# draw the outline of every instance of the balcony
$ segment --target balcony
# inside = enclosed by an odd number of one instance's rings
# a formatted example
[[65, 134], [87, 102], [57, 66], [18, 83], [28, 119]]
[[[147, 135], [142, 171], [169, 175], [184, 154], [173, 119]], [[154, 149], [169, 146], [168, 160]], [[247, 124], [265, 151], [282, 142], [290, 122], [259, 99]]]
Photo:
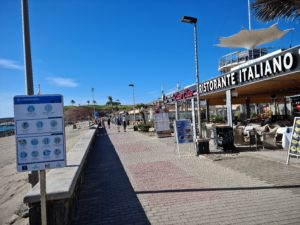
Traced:
[[219, 61], [219, 65], [218, 70], [222, 73], [226, 73], [230, 71], [231, 69], [232, 68], [246, 62], [250, 60], [255, 59], [267, 54], [268, 52], [269, 51], [265, 48], [260, 48], [262, 49], [257, 49], [241, 51], [234, 52], [226, 55], [222, 57]]

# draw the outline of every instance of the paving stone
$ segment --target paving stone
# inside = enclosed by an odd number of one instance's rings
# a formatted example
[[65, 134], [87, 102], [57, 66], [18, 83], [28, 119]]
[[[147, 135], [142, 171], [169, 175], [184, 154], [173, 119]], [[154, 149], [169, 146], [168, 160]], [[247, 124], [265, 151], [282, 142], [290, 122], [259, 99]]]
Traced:
[[[109, 130], [102, 129], [94, 148], [89, 157], [85, 172], [85, 178], [78, 204], [76, 219], [73, 224], [190, 224], [289, 224], [300, 224], [299, 206], [300, 202], [300, 168], [295, 166], [287, 166], [275, 160], [269, 160], [265, 153], [256, 155], [252, 152], [245, 154], [220, 154], [216, 157], [197, 157], [193, 155], [180, 157], [176, 154], [176, 146], [173, 138], [164, 138], [160, 139], [132, 131], [124, 132], [118, 132], [114, 126]], [[179, 147], [182, 154], [191, 152], [191, 146], [183, 145]]]

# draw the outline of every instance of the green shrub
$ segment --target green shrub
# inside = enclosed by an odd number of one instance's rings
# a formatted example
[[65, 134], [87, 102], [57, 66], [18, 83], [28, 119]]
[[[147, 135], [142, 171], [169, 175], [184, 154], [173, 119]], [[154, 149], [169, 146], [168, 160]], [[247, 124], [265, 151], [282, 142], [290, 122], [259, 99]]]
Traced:
[[250, 117], [252, 118], [256, 118], [257, 116], [258, 115], [254, 112], [252, 112]]
[[143, 124], [139, 124], [138, 126], [137, 124], [138, 129], [143, 132], [149, 132], [149, 130], [150, 126], [148, 125]]
[[220, 122], [224, 122], [225, 120], [226, 119], [222, 116], [218, 115], [212, 115], [211, 117], [212, 121], [217, 123]]

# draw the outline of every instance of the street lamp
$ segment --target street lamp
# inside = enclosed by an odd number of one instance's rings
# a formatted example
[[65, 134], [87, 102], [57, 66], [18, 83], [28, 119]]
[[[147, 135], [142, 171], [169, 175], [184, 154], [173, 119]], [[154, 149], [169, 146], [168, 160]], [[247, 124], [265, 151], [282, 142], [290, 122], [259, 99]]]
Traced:
[[95, 120], [95, 115], [96, 117], [95, 112], [95, 106], [94, 93], [94, 88], [91, 88], [93, 101], [93, 115]]
[[26, 82], [26, 94], [29, 95], [34, 95], [33, 80], [32, 68], [31, 53], [30, 38], [29, 21], [28, 4], [28, 0], [22, 0], [22, 17], [23, 33], [24, 53], [25, 74]]
[[198, 101], [197, 108], [198, 126], [199, 137], [201, 140], [202, 136], [201, 121], [200, 104], [200, 100], [199, 85], [199, 81], [198, 62], [198, 54], [197, 35], [197, 18], [187, 16], [183, 16], [180, 22], [192, 24], [194, 25], [194, 39], [195, 57], [196, 76], [197, 94], [197, 103]]
[[135, 112], [135, 101], [134, 88], [134, 84], [129, 84], [129, 87], [132, 87], [133, 93], [133, 102], [134, 116], [134, 126], [136, 121]]

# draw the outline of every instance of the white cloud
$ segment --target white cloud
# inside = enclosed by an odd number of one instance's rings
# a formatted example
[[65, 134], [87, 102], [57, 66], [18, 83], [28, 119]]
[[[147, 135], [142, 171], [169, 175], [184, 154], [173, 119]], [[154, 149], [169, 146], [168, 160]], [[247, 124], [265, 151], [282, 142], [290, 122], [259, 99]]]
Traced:
[[62, 87], [76, 87], [78, 86], [78, 82], [77, 84], [74, 79], [69, 78], [57, 77], [48, 77], [47, 80], [54, 85]]
[[0, 57], [0, 67], [8, 69], [22, 70], [23, 68], [24, 67], [20, 65], [15, 61], [7, 59], [1, 59]]

